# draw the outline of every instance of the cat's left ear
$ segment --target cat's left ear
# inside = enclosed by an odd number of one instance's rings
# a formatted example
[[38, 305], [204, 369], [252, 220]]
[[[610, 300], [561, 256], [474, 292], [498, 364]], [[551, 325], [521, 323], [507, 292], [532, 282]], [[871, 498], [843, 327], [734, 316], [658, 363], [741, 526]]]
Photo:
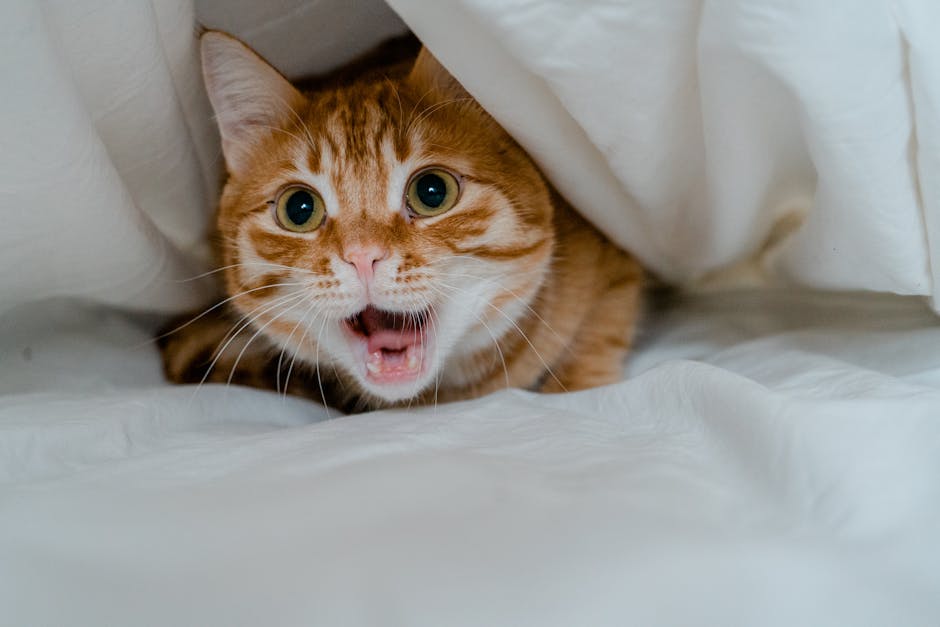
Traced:
[[219, 31], [208, 31], [201, 36], [201, 53], [204, 78], [210, 100], [216, 114], [222, 140], [223, 153], [230, 173], [245, 172], [258, 141], [289, 121], [303, 103], [304, 97], [275, 69], [250, 48], [235, 38]]
[[453, 98], [464, 98], [470, 96], [464, 88], [425, 47], [422, 47], [409, 76], [411, 82], [422, 86], [426, 89], [435, 89], [442, 97]]

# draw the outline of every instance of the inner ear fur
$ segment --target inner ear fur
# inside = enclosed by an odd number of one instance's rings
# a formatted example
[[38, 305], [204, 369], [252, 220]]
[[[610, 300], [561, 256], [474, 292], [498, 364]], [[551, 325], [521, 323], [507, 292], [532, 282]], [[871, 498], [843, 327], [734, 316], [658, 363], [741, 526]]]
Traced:
[[437, 91], [441, 96], [449, 98], [470, 98], [469, 94], [464, 88], [429, 51], [426, 47], [422, 47], [409, 75], [409, 80], [414, 84]]
[[257, 143], [289, 122], [304, 103], [304, 97], [288, 80], [258, 54], [236, 38], [220, 31], [206, 31], [200, 39], [203, 74], [209, 98], [215, 112], [222, 140], [223, 153], [230, 172], [239, 173], [247, 168]]

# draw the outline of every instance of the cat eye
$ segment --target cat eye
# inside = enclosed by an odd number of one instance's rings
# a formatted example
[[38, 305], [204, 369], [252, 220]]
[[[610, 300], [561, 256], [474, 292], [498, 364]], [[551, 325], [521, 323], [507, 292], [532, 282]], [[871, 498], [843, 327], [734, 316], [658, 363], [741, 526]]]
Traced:
[[413, 176], [408, 185], [406, 193], [406, 199], [408, 206], [415, 215], [426, 217], [437, 216], [449, 210], [456, 204], [459, 194], [460, 188], [456, 177], [445, 170], [437, 168], [433, 168], [420, 171]]
[[278, 223], [285, 229], [295, 232], [309, 232], [318, 228], [322, 223], [325, 217], [325, 205], [319, 194], [310, 188], [295, 186], [284, 189], [278, 196], [276, 202], [276, 215]]

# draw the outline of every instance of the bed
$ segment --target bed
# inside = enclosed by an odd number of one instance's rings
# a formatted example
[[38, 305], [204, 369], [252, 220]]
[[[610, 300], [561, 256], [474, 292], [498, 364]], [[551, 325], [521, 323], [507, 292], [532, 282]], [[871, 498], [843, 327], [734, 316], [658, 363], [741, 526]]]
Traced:
[[[0, 198], [6, 222], [0, 237], [0, 625], [795, 625], [937, 625], [940, 621], [940, 327], [937, 316], [940, 198], [940, 46], [933, 35], [940, 13], [929, 1], [872, 2], [865, 13], [845, 2], [542, 2], [470, 0], [363, 2], [141, 2], [41, 3], [13, 0], [0, 9], [0, 74], [8, 94], [0, 118]], [[200, 82], [194, 37], [196, 21], [241, 34], [292, 76], [329, 67], [408, 25], [534, 156], [563, 192], [601, 229], [636, 253], [662, 280], [684, 288], [652, 300], [624, 382], [591, 391], [551, 396], [513, 390], [458, 404], [345, 416], [308, 401], [235, 386], [168, 386], [150, 337], [167, 317], [212, 301], [205, 239], [220, 170], [218, 140]]]

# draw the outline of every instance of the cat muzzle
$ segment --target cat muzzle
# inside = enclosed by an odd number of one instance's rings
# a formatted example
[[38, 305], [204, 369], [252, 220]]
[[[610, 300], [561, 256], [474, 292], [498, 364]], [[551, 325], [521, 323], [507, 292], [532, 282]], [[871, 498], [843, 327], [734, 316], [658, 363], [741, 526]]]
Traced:
[[371, 305], [343, 322], [348, 340], [352, 343], [353, 352], [361, 356], [364, 362], [365, 375], [369, 381], [379, 384], [394, 384], [407, 383], [417, 379], [425, 372], [428, 350], [430, 310], [399, 312], [378, 309]]

